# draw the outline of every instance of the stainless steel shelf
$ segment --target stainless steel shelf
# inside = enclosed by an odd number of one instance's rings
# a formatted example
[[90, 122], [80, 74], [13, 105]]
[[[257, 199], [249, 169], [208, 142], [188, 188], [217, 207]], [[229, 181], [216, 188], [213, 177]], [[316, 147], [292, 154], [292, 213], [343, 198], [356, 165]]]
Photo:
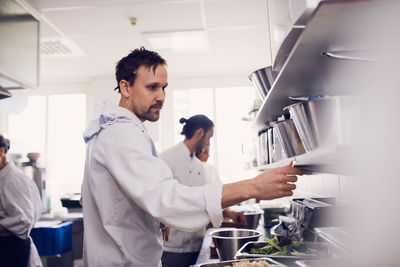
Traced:
[[350, 174], [355, 174], [353, 166], [348, 165], [348, 159], [353, 157], [357, 157], [356, 153], [360, 150], [355, 147], [350, 147], [332, 146], [319, 149], [299, 155], [295, 157], [283, 159], [275, 163], [270, 164], [254, 168], [259, 171], [263, 171], [265, 170], [284, 166], [288, 164], [292, 161], [294, 162], [294, 166], [298, 167], [303, 170], [304, 174], [307, 174], [317, 172], [323, 173]]
[[359, 71], [368, 70], [371, 74], [370, 65], [377, 63], [357, 60], [341, 60], [324, 56], [329, 53], [352, 51], [375, 51], [383, 48], [378, 31], [374, 25], [376, 17], [384, 18], [383, 14], [387, 7], [380, 1], [331, 1], [320, 3], [307, 23], [305, 28], [294, 45], [288, 57], [272, 87], [265, 99], [252, 125], [253, 130], [258, 131], [283, 114], [283, 108], [294, 103], [288, 96], [311, 96], [324, 94], [329, 95], [350, 95], [368, 82], [368, 75], [351, 75], [355, 70]]

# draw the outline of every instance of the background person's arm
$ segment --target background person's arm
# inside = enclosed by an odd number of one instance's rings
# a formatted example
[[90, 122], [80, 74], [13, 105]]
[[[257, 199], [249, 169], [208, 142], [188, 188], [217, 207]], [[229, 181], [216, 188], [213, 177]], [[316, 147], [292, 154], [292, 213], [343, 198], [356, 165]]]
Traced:
[[[270, 199], [290, 195], [295, 186], [285, 182], [296, 182], [297, 176], [288, 177], [284, 174], [301, 174], [300, 170], [288, 166], [265, 172], [250, 180], [225, 185], [211, 184], [190, 187], [180, 184], [174, 179], [171, 171], [167, 164], [159, 158], [153, 156], [151, 152], [151, 146], [139, 128], [132, 124], [124, 124], [103, 132], [103, 140], [108, 140], [104, 145], [104, 150], [98, 151], [98, 155], [92, 156], [99, 158], [101, 162], [105, 162], [105, 167], [128, 198], [141, 208], [166, 225], [185, 231], [195, 231], [207, 226], [210, 220], [214, 227], [219, 227], [223, 219], [222, 214], [222, 207], [227, 207], [241, 202], [250, 198]], [[103, 188], [99, 181], [92, 179], [92, 188]], [[93, 196], [101, 201], [102, 197], [101, 191], [93, 190]]]
[[223, 217], [226, 218], [232, 219], [234, 223], [243, 224], [247, 223], [246, 222], [245, 216], [244, 216], [243, 212], [237, 212], [230, 210], [228, 209], [230, 208], [227, 208], [223, 210]]
[[22, 239], [26, 239], [36, 220], [36, 215], [38, 211], [35, 211], [36, 207], [34, 202], [33, 193], [39, 194], [37, 190], [33, 192], [32, 188], [30, 188], [22, 179], [15, 178], [10, 180], [4, 185], [3, 192], [0, 196], [0, 200], [2, 205], [4, 209], [7, 213], [7, 217], [1, 218], [0, 223], [3, 227], [17, 236]]

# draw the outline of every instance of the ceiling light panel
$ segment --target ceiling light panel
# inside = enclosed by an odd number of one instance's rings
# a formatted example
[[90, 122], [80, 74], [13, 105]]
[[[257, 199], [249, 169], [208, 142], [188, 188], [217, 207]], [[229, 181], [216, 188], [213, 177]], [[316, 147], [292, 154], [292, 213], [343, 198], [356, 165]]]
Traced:
[[203, 52], [208, 50], [207, 40], [205, 31], [201, 30], [196, 30], [194, 31], [168, 32], [154, 33], [144, 33], [143, 35], [148, 41], [154, 50], [161, 51], [167, 51], [175, 53]]

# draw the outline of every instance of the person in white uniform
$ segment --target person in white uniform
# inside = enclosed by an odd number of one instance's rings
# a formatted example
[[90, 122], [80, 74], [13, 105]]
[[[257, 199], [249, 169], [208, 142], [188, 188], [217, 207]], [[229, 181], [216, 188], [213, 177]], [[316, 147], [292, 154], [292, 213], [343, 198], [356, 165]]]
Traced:
[[200, 151], [196, 152], [196, 156], [201, 162], [204, 168], [206, 180], [206, 183], [211, 184], [220, 184], [222, 183], [219, 176], [217, 169], [212, 165], [207, 162], [208, 158], [209, 158], [210, 144], [208, 144]]
[[[196, 156], [200, 161], [204, 169], [204, 174], [206, 182], [206, 184], [222, 184], [222, 181], [221, 181], [217, 170], [214, 165], [208, 163], [207, 161], [209, 157], [210, 146], [210, 142], [200, 151], [196, 152]], [[237, 212], [233, 211], [228, 208], [227, 208], [223, 210], [223, 217], [229, 219], [230, 219], [235, 223], [241, 224], [245, 224], [246, 222], [245, 215], [244, 217], [243, 212]]]
[[38, 267], [43, 266], [35, 246], [30, 237], [30, 232], [41, 213], [41, 201], [38, 189], [32, 179], [27, 176], [23, 171], [18, 168], [11, 162], [7, 162], [6, 154], [10, 148], [10, 144], [9, 140], [0, 135], [0, 267]]
[[[208, 177], [209, 173], [207, 173], [204, 165], [195, 155], [201, 151], [210, 144], [210, 139], [213, 135], [214, 129], [214, 123], [206, 116], [201, 114], [190, 117], [189, 119], [181, 118], [179, 122], [184, 124], [181, 134], [185, 136], [184, 140], [159, 155], [165, 161], [172, 171], [173, 177], [180, 183], [189, 186], [203, 186], [206, 184], [221, 184], [220, 182], [211, 180], [217, 177]], [[195, 264], [201, 248], [205, 233], [205, 227], [195, 232], [188, 232], [179, 230], [169, 226], [166, 230], [162, 259], [162, 263], [163, 267], [186, 267]], [[245, 217], [235, 213], [224, 209], [224, 216], [231, 216], [235, 219], [243, 219], [237, 223], [245, 223]]]
[[83, 206], [84, 228], [84, 266], [126, 266], [161, 266], [162, 242], [160, 222], [180, 230], [193, 231], [201, 229], [210, 222], [216, 227], [220, 225], [222, 218], [222, 209], [250, 198], [270, 199], [292, 195], [297, 179], [296, 174], [302, 174], [299, 169], [289, 166], [262, 173], [250, 180], [224, 185], [210, 185], [191, 187], [180, 184], [174, 179], [170, 169], [164, 161], [159, 158], [153, 143], [143, 124], [144, 121], [158, 121], [165, 98], [165, 89], [168, 84], [165, 60], [156, 53], [142, 48], [133, 51], [117, 63], [116, 72], [117, 88], [120, 94], [120, 103], [116, 105], [106, 101], [99, 117], [90, 124], [84, 134], [84, 139], [87, 144], [87, 151], [81, 201]]

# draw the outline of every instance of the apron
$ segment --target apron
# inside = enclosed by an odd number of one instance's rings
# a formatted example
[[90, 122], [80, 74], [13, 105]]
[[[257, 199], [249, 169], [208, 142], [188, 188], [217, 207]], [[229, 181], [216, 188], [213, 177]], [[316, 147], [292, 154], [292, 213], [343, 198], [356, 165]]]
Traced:
[[30, 238], [24, 240], [19, 238], [15, 236], [0, 236], [0, 267], [27, 267], [29, 262], [30, 250], [31, 243]]

